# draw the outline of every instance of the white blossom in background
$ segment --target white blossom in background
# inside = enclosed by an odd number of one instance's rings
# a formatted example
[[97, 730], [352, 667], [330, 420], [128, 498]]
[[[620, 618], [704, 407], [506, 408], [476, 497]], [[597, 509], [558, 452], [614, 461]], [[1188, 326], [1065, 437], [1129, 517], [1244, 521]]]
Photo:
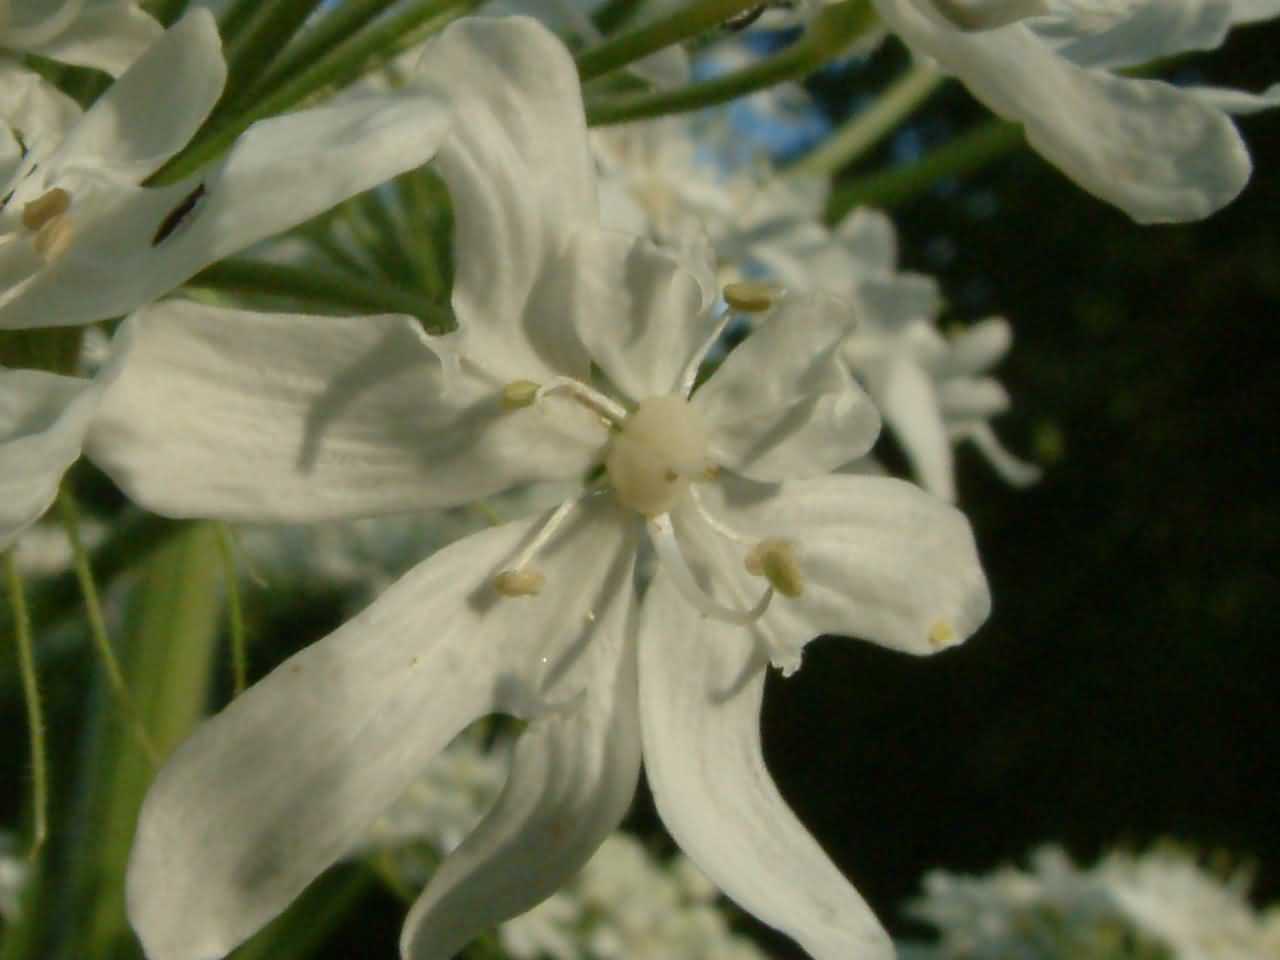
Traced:
[[938, 929], [938, 944], [918, 947], [903, 956], [919, 960], [1105, 960], [1269, 960], [1280, 957], [1280, 944], [1248, 900], [1248, 877], [1243, 871], [1223, 879], [1204, 869], [1192, 854], [1162, 846], [1143, 854], [1113, 852], [1091, 867], [1078, 867], [1061, 848], [1046, 847], [1032, 854], [1029, 870], [1006, 866], [986, 876], [968, 877], [937, 870], [925, 878], [925, 896], [910, 905], [911, 914]]
[[1228, 114], [1255, 110], [1280, 103], [1280, 85], [1258, 95], [1177, 87], [1163, 81], [1128, 76], [1116, 71], [1187, 52], [1217, 48], [1234, 26], [1280, 15], [1280, 0], [942, 0], [872, 0], [883, 19], [917, 55], [928, 58], [953, 75], [996, 114], [1023, 125], [1029, 144], [1085, 189], [1143, 223], [1198, 220], [1227, 205], [1243, 188], [1252, 170], [1248, 152]]
[[7, 924], [13, 924], [18, 918], [22, 895], [28, 872], [27, 864], [18, 851], [13, 836], [7, 832], [0, 831], [0, 920]]
[[[344, 627], [284, 663], [197, 731], [159, 775], [144, 805], [127, 881], [130, 917], [152, 960], [219, 958], [285, 907], [322, 869], [347, 853], [461, 729], [494, 712], [525, 719], [508, 781], [488, 816], [441, 865], [405, 922], [401, 952], [415, 960], [449, 957], [477, 934], [538, 904], [578, 870], [617, 825], [631, 802], [642, 758], [662, 817], [678, 843], [727, 895], [822, 959], [886, 956], [891, 948], [875, 917], [778, 795], [762, 759], [758, 716], [769, 662], [793, 670], [812, 637], [841, 632], [919, 655], [961, 643], [986, 617], [990, 599], [967, 522], [952, 508], [897, 480], [830, 473], [870, 447], [879, 419], [836, 353], [851, 317], [827, 297], [788, 297], [691, 397], [699, 362], [722, 330], [709, 263], [601, 228], [576, 69], [562, 44], [531, 19], [463, 20], [446, 29], [423, 62], [424, 82], [446, 89], [458, 116], [437, 156], [455, 208], [454, 334], [428, 337], [412, 317], [314, 317], [234, 311], [172, 301], [138, 313], [124, 326], [135, 348], [99, 407], [87, 451], [132, 497], [159, 513], [264, 521], [369, 515], [448, 507], [532, 482], [576, 479], [586, 484], [555, 510], [468, 536], [423, 561]], [[659, 558], [651, 584], [637, 591], [635, 556], [645, 543]]]
[[[30, 53], [68, 64], [99, 69], [118, 76], [162, 34], [162, 27], [133, 0], [0, 0], [0, 53], [19, 54]], [[5, 66], [0, 61], [0, 78]]]

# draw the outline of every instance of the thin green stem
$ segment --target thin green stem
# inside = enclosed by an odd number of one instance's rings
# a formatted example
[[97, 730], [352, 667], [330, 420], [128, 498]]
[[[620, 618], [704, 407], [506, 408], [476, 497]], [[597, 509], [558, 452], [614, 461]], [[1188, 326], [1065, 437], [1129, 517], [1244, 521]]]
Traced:
[[700, 0], [654, 22], [608, 39], [578, 55], [577, 62], [580, 78], [585, 82], [634, 62], [650, 54], [722, 24], [728, 19], [757, 5], [758, 0]]
[[28, 855], [29, 862], [35, 862], [46, 841], [48, 830], [48, 769], [42, 701], [35, 665], [31, 622], [26, 603], [24, 585], [12, 551], [5, 551], [4, 562], [14, 624], [14, 629], [27, 716], [32, 777], [32, 837]]
[[348, 38], [353, 36], [368, 23], [394, 4], [397, 0], [347, 0], [329, 12], [295, 41], [263, 76], [258, 86], [267, 89], [278, 86], [324, 56]]
[[830, 197], [825, 216], [828, 223], [835, 224], [856, 207], [865, 205], [887, 207], [897, 205], [926, 190], [943, 177], [963, 175], [986, 165], [996, 159], [1024, 145], [1025, 141], [1020, 125], [992, 119], [913, 163], [868, 176], [848, 181], [837, 188]]
[[81, 589], [90, 635], [103, 666], [117, 704], [132, 726], [137, 740], [147, 757], [153, 764], [158, 763], [159, 754], [144, 726], [130, 694], [119, 662], [111, 646], [100, 599], [87, 552], [80, 534], [79, 511], [70, 493], [64, 489], [58, 495], [59, 510], [62, 522], [72, 548], [74, 569]]
[[358, 76], [368, 60], [381, 51], [394, 45], [410, 31], [429, 21], [440, 20], [440, 25], [477, 4], [480, 0], [416, 0], [396, 15], [388, 17], [369, 27], [316, 62], [287, 79], [281, 86], [257, 99], [245, 112], [221, 127], [209, 128], [176, 157], [150, 178], [149, 184], [163, 184], [175, 182], [199, 169], [228, 149], [238, 136], [256, 121], [287, 111], [327, 85], [341, 86]]
[[873, 105], [855, 115], [821, 146], [807, 154], [786, 169], [787, 174], [823, 176], [833, 174], [854, 162], [891, 133], [934, 92], [945, 77], [931, 64], [920, 61], [916, 63], [877, 98]]
[[386, 283], [370, 283], [345, 273], [335, 275], [308, 268], [241, 259], [229, 258], [207, 268], [189, 282], [191, 286], [267, 295], [320, 300], [339, 307], [408, 313], [418, 317], [431, 332], [444, 332], [453, 328], [454, 324], [447, 308], [420, 295]]
[[236, 559], [236, 545], [233, 536], [227, 524], [219, 522], [216, 526], [217, 542], [223, 568], [224, 588], [226, 592], [229, 626], [233, 687], [233, 696], [239, 696], [247, 688], [247, 639], [239, 583], [238, 567]]
[[599, 126], [690, 111], [730, 101], [786, 81], [801, 80], [841, 52], [874, 22], [875, 15], [866, 0], [847, 0], [822, 11], [802, 38], [778, 53], [747, 68], [674, 90], [601, 98], [587, 104], [588, 124]]
[[227, 82], [211, 122], [216, 125], [242, 107], [254, 86], [271, 66], [274, 59], [320, 4], [323, 0], [275, 0], [271, 3], [259, 4], [253, 15], [229, 42], [227, 52]]

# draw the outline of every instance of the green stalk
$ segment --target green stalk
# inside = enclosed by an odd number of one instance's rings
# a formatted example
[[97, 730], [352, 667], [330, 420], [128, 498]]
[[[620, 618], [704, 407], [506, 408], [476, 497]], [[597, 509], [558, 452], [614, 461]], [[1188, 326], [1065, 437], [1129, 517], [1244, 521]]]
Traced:
[[189, 282], [191, 286], [219, 290], [318, 300], [338, 307], [413, 314], [432, 332], [443, 332], [453, 328], [454, 324], [447, 308], [420, 295], [385, 283], [371, 283], [345, 273], [323, 273], [314, 269], [233, 258], [229, 258], [207, 268]]
[[208, 129], [148, 180], [149, 186], [179, 181], [220, 155], [254, 122], [287, 111], [326, 86], [341, 86], [358, 76], [368, 60], [384, 49], [392, 46], [406, 33], [429, 21], [440, 20], [442, 25], [454, 16], [476, 5], [480, 0], [415, 0], [394, 16], [384, 18], [284, 82], [280, 87], [263, 95], [245, 112], [221, 127]]
[[210, 122], [215, 127], [243, 106], [254, 86], [272, 65], [279, 51], [283, 50], [323, 0], [274, 0], [274, 2], [258, 5], [254, 14], [229, 42], [226, 53], [227, 69], [227, 82]]
[[688, 38], [696, 36], [757, 5], [758, 0], [700, 0], [654, 22], [608, 39], [578, 55], [577, 62], [580, 78], [585, 82], [634, 62], [650, 54]]
[[941, 178], [969, 173], [1024, 145], [1024, 136], [1020, 125], [992, 119], [913, 163], [846, 182], [833, 191], [824, 217], [829, 224], [836, 224], [856, 206], [892, 207], [909, 199], [929, 188]]
[[29, 863], [36, 862], [47, 838], [49, 793], [48, 788], [48, 770], [42, 702], [35, 665], [31, 622], [25, 599], [24, 586], [12, 550], [5, 552], [3, 558], [14, 623], [14, 633], [27, 716], [32, 788], [32, 838], [27, 857]]
[[945, 77], [935, 68], [926, 62], [916, 62], [866, 109], [857, 113], [819, 147], [804, 156], [785, 170], [787, 174], [822, 176], [833, 174], [854, 162], [891, 133], [935, 91]]
[[62, 522], [73, 551], [73, 564], [79, 583], [91, 637], [118, 706], [123, 716], [127, 718], [144, 753], [152, 763], [158, 762], [159, 754], [146, 728], [124, 678], [123, 671], [111, 645], [98, 591], [88, 557], [79, 530], [79, 511], [70, 493], [65, 488], [59, 492], [58, 503]]
[[[192, 525], [145, 564], [127, 607], [123, 649], [126, 669], [142, 717], [152, 731], [161, 756], [166, 756], [188, 735], [204, 714], [217, 647], [220, 613], [217, 533], [211, 524]], [[130, 746], [130, 732], [118, 717], [107, 716], [86, 766], [87, 804], [84, 809], [79, 860], [74, 869], [70, 928], [65, 938], [63, 955], [72, 958], [108, 958], [128, 936], [124, 907], [124, 877], [141, 802], [155, 775], [148, 759]]]
[[304, 32], [262, 77], [259, 86], [267, 90], [280, 85], [328, 53], [348, 38], [353, 36], [368, 23], [394, 4], [397, 0], [347, 0], [326, 14], [321, 20]]
[[867, 0], [847, 0], [822, 11], [802, 38], [782, 51], [747, 68], [675, 90], [601, 98], [587, 104], [588, 123], [596, 126], [614, 124], [695, 110], [730, 101], [786, 81], [801, 80], [844, 50], [875, 21], [875, 15]]
[[239, 584], [239, 576], [235, 553], [236, 547], [233, 535], [226, 524], [220, 522], [215, 525], [219, 553], [222, 564], [223, 581], [227, 602], [233, 685], [233, 696], [239, 696], [247, 688], [247, 640]]

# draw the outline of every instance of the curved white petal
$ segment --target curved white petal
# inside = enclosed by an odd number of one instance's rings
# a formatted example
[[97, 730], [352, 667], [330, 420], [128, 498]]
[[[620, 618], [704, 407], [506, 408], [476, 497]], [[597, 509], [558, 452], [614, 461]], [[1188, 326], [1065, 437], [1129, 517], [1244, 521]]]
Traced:
[[[702, 497], [713, 515], [741, 534], [758, 541], [781, 540], [790, 545], [804, 589], [798, 597], [777, 596], [756, 628], [777, 661], [792, 666], [796, 650], [821, 634], [854, 636], [912, 654], [928, 654], [963, 641], [977, 629], [990, 612], [990, 596], [968, 521], [958, 510], [898, 479], [861, 475], [835, 475], [766, 488], [726, 478], [703, 489]], [[684, 510], [675, 517], [692, 559], [697, 558], [711, 586], [720, 588], [736, 603], [758, 591], [762, 579], [746, 574], [742, 549], [716, 533], [692, 511]]]
[[437, 164], [449, 188], [454, 211], [456, 271], [452, 296], [453, 308], [467, 339], [467, 353], [483, 361], [496, 376], [539, 381], [554, 375], [588, 376], [588, 359], [567, 318], [526, 311], [571, 231], [598, 222], [595, 176], [588, 149], [577, 69], [563, 44], [536, 21], [522, 16], [500, 19], [468, 18], [452, 25], [424, 51], [419, 77], [428, 88], [445, 90], [459, 120], [440, 150]]
[[493, 577], [534, 534], [544, 517], [488, 530], [446, 548], [411, 571], [358, 617], [287, 661], [197, 730], [161, 770], [143, 805], [126, 881], [129, 916], [151, 960], [215, 960], [280, 912], [315, 877], [361, 839], [369, 824], [405, 791], [436, 753], [472, 720], [496, 710], [528, 717], [570, 700], [596, 676], [582, 661], [595, 632], [587, 614], [604, 606], [617, 589], [614, 563], [631, 528], [609, 513], [583, 511], [576, 522], [562, 528], [538, 557], [547, 579], [541, 595], [523, 599], [503, 599], [492, 586]]
[[952, 432], [957, 440], [969, 439], [1003, 479], [1012, 486], [1024, 487], [1038, 482], [1044, 473], [1039, 466], [1015, 456], [1007, 450], [998, 438], [990, 424], [980, 421], [970, 423], [962, 425]]
[[692, 398], [711, 434], [711, 455], [716, 462], [754, 479], [769, 480], [820, 475], [867, 452], [873, 443], [880, 427], [879, 415], [837, 355], [838, 343], [848, 332], [854, 318], [848, 305], [822, 294], [787, 296], [741, 345], [731, 352], [720, 367]]
[[966, 30], [990, 30], [1028, 18], [1046, 15], [1051, 11], [1047, 0], [926, 0], [934, 6], [938, 13], [955, 27]]
[[1195, 86], [1187, 88], [1187, 92], [1194, 96], [1200, 101], [1234, 116], [1247, 115], [1275, 108], [1280, 106], [1280, 83], [1275, 83], [1257, 94], [1230, 88], [1203, 86]]
[[69, 168], [100, 169], [127, 183], [138, 183], [184, 146], [207, 117], [221, 93], [227, 75], [215, 19], [207, 9], [196, 8], [162, 35], [101, 95], [50, 158], [49, 167], [56, 173]]
[[[30, 47], [30, 51], [60, 62], [99, 69], [116, 76], [123, 72], [163, 33], [163, 27], [131, 0], [87, 0], [77, 16], [68, 26], [38, 45]], [[47, 0], [27, 0], [22, 6], [39, 8], [47, 5]]]
[[168, 292], [207, 265], [306, 220], [336, 204], [428, 160], [448, 131], [452, 111], [440, 100], [427, 94], [370, 96], [261, 121], [248, 129], [224, 159], [203, 173], [167, 187], [122, 189], [113, 205], [98, 211], [89, 223], [76, 224], [73, 244], [54, 262], [21, 285], [0, 293], [0, 328], [27, 328], [86, 323], [128, 312]]
[[872, 394], [888, 425], [901, 445], [922, 485], [933, 495], [952, 503], [956, 498], [954, 465], [950, 439], [946, 430], [941, 402], [932, 377], [908, 356], [894, 356], [881, 366], [881, 375], [871, 388]]
[[508, 412], [502, 405], [501, 387], [454, 369], [437, 355], [451, 338], [428, 338], [414, 319], [402, 316], [336, 317], [252, 313], [174, 300], [142, 310], [125, 324], [137, 341], [127, 368], [106, 393], [86, 446], [89, 456], [138, 502], [161, 514], [275, 521], [362, 516], [469, 502], [523, 482], [581, 476], [598, 458], [607, 435], [597, 418], [567, 397], [550, 397], [532, 407]]
[[558, 295], [546, 305], [571, 318], [592, 359], [623, 394], [635, 401], [678, 392], [684, 368], [718, 326], [718, 319], [711, 308], [716, 296], [712, 268], [692, 253], [683, 258], [646, 240], [606, 230], [580, 230], [572, 239], [555, 272], [564, 278], [558, 285]]
[[401, 955], [409, 960], [448, 960], [481, 932], [527, 910], [552, 894], [582, 867], [625, 814], [634, 794], [640, 766], [640, 738], [636, 699], [633, 569], [634, 548], [629, 543], [611, 564], [612, 594], [595, 612], [595, 628], [583, 656], [590, 678], [578, 699], [534, 719], [518, 741], [509, 778], [493, 809], [467, 839], [442, 863], [407, 918], [401, 940]]
[[769, 776], [761, 752], [759, 720], [767, 657], [756, 647], [748, 631], [699, 617], [659, 573], [646, 597], [639, 641], [641, 716], [647, 777], [663, 822], [686, 854], [732, 899], [755, 916], [793, 937], [816, 960], [888, 960], [894, 955], [890, 941], [867, 906], [786, 805]]
[[62, 475], [80, 455], [82, 443], [102, 388], [90, 381], [31, 370], [0, 370], [0, 551], [8, 548], [25, 529], [39, 518], [55, 498]]
[[1190, 52], [1216, 49], [1222, 44], [1232, 24], [1232, 0], [1158, 0], [1145, 4], [1107, 30], [1071, 29], [1072, 21], [1067, 18], [1034, 28], [1037, 33], [1056, 46], [1060, 54], [1079, 66], [1121, 68], [1142, 65], [1163, 58]]
[[1245, 24], [1274, 18], [1280, 16], [1280, 0], [1231, 0], [1233, 15], [1233, 22], [1237, 24]]
[[[48, 152], [53, 144], [58, 143], [82, 116], [82, 110], [76, 102], [35, 73], [0, 61], [0, 119], [6, 127], [18, 132], [29, 151]], [[15, 151], [5, 158], [0, 170], [0, 180], [7, 184], [2, 188], [7, 192], [13, 185], [7, 183], [23, 158], [21, 151]]]
[[980, 33], [965, 33], [918, 9], [930, 6], [928, 0], [873, 0], [885, 21], [916, 51], [933, 58], [962, 81], [975, 96], [1001, 117], [1023, 124], [1030, 144], [1086, 190], [1117, 206], [1141, 223], [1198, 220], [1231, 202], [1247, 182], [1251, 169], [1249, 154], [1230, 120], [1220, 111], [1198, 101], [1192, 94], [1158, 81], [1119, 76], [1074, 65], [1020, 23]]
[[1008, 352], [1012, 344], [1012, 329], [1008, 321], [1000, 317], [991, 317], [974, 324], [951, 338], [939, 372], [949, 376], [974, 376], [985, 372], [997, 364]]

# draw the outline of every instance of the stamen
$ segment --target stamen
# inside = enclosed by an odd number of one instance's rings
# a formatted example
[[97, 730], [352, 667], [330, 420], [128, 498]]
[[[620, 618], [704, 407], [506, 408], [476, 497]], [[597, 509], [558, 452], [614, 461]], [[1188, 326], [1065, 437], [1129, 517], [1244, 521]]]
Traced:
[[760, 542], [747, 555], [744, 562], [748, 572], [756, 576], [763, 576], [774, 587], [785, 596], [792, 598], [802, 595], [804, 588], [804, 580], [792, 545], [784, 540], [771, 538]]
[[948, 621], [940, 620], [934, 623], [930, 630], [928, 637], [930, 645], [937, 649], [942, 649], [955, 643], [957, 638], [954, 628]]
[[540, 401], [549, 394], [563, 392], [569, 394], [589, 409], [615, 425], [620, 425], [628, 417], [628, 412], [622, 405], [578, 380], [570, 377], [557, 377], [537, 389], [534, 403]]
[[50, 262], [59, 259], [70, 246], [74, 238], [72, 219], [69, 214], [63, 214], [55, 217], [40, 228], [33, 240], [33, 247], [41, 257]]
[[532, 569], [508, 569], [497, 574], [494, 580], [494, 587], [501, 596], [511, 598], [537, 595], [545, 583], [545, 576], [539, 571]]
[[753, 314], [763, 313], [772, 308], [782, 294], [781, 289], [773, 284], [757, 281], [742, 281], [727, 284], [723, 290], [723, 296], [729, 307], [736, 311]]
[[691, 394], [699, 370], [706, 357], [714, 346], [718, 343], [733, 315], [730, 311], [724, 311], [711, 333], [694, 353], [682, 374], [679, 389], [680, 395], [687, 399]]
[[25, 204], [21, 217], [22, 225], [33, 231], [38, 231], [51, 221], [65, 213], [69, 209], [71, 202], [71, 194], [63, 188], [53, 188], [36, 199]]
[[505, 410], [512, 411], [533, 405], [537, 401], [541, 385], [529, 380], [517, 380], [509, 383], [502, 389], [502, 405]]
[[686, 561], [681, 550], [668, 514], [663, 514], [649, 520], [647, 530], [661, 564], [684, 599], [701, 612], [718, 621], [739, 625], [749, 626], [758, 621], [767, 610], [774, 592], [772, 587], [765, 590], [757, 604], [752, 609], [745, 611], [733, 609], [721, 604], [705, 592], [693, 574]]
[[[755, 539], [737, 532], [725, 524], [712, 514], [706, 506], [699, 491], [696, 486], [690, 486], [689, 493], [692, 501], [700, 517], [716, 532], [727, 539], [742, 545], [750, 545], [756, 543]], [[707, 472], [711, 473], [711, 467]], [[713, 479], [713, 475], [707, 479]]]

